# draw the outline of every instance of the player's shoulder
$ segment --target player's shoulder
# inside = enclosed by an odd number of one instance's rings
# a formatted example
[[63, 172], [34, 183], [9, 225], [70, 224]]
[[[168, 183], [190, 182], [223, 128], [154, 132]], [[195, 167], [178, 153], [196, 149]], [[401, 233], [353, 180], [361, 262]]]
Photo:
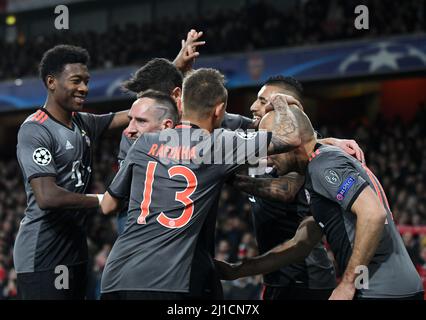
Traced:
[[79, 126], [90, 127], [90, 123], [92, 116], [90, 113], [82, 112], [73, 112], [72, 114], [72, 118], [74, 122], [76, 122]]
[[19, 130], [19, 134], [27, 133], [32, 135], [43, 134], [48, 134], [50, 130], [49, 128], [50, 118], [49, 114], [44, 110], [40, 108], [32, 114], [27, 117], [21, 125]]
[[143, 134], [134, 141], [129, 147], [129, 149], [128, 154], [132, 153], [133, 154], [142, 152], [146, 152], [146, 149], [151, 145], [158, 142], [159, 141], [158, 137], [158, 133], [151, 132], [149, 133], [145, 133]]
[[338, 167], [345, 163], [350, 163], [353, 161], [352, 157], [339, 148], [334, 146], [324, 145], [319, 146], [316, 150], [312, 152], [309, 156], [308, 172], [311, 174], [316, 172], [318, 170], [324, 168], [331, 168]]
[[120, 144], [120, 148], [128, 149], [133, 144], [135, 140], [130, 138], [123, 132], [121, 136]]
[[21, 127], [24, 125], [28, 124], [32, 124], [41, 125], [45, 123], [49, 118], [49, 114], [42, 108], [40, 108], [26, 118], [22, 124]]
[[118, 158], [119, 160], [123, 160], [127, 155], [130, 148], [133, 144], [135, 141], [135, 140], [128, 137], [123, 133], [121, 137], [119, 149]]
[[242, 129], [245, 130], [249, 128], [253, 122], [253, 120], [251, 119], [238, 114], [225, 113], [224, 118], [221, 124], [221, 127], [225, 129], [232, 130]]

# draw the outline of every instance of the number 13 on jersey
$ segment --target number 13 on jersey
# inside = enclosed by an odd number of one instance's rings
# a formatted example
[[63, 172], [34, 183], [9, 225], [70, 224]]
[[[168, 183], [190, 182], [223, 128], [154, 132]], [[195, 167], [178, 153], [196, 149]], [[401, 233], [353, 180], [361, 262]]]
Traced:
[[[169, 178], [172, 178], [176, 176], [183, 176], [186, 181], [186, 186], [184, 190], [175, 193], [175, 200], [181, 202], [184, 206], [182, 214], [176, 218], [170, 218], [162, 211], [157, 218], [157, 221], [166, 228], [180, 228], [186, 225], [191, 218], [194, 212], [194, 205], [193, 201], [190, 197], [196, 190], [198, 182], [196, 176], [192, 170], [184, 166], [177, 165], [168, 169]], [[149, 161], [147, 166], [146, 177], [144, 184], [144, 188], [143, 199], [141, 203], [141, 213], [137, 220], [137, 224], [146, 224], [146, 219], [150, 212], [150, 208], [155, 178], [155, 173], [157, 165], [157, 162]]]

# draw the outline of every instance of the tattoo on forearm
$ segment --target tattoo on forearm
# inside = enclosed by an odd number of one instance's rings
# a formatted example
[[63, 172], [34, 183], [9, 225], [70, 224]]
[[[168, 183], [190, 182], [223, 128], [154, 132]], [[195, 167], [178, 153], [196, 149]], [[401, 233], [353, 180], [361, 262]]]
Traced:
[[289, 179], [285, 178], [254, 178], [246, 176], [241, 175], [237, 175], [234, 180], [233, 185], [243, 191], [249, 194], [263, 198], [272, 200], [287, 201], [292, 201], [295, 197], [298, 191], [303, 183], [298, 180]]
[[276, 96], [273, 102], [275, 112], [275, 118], [273, 135], [271, 141], [273, 148], [274, 153], [278, 153], [287, 152], [293, 149], [299, 145], [300, 141], [299, 130], [297, 120], [295, 116], [291, 111], [285, 100], [285, 98], [281, 96]]

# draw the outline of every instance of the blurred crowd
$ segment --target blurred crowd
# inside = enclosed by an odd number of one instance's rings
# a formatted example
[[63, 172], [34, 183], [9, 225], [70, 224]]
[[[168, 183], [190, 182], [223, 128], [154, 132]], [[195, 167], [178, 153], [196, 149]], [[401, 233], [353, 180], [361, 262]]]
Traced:
[[[365, 151], [368, 166], [379, 177], [387, 194], [397, 225], [426, 226], [426, 126], [426, 110], [423, 105], [412, 121], [406, 123], [398, 119], [386, 120], [379, 116], [374, 122], [362, 121], [346, 127], [344, 132], [340, 127], [324, 127], [319, 130], [323, 136], [352, 137], [356, 139]], [[0, 159], [0, 299], [16, 299], [16, 274], [13, 268], [12, 252], [15, 237], [26, 206], [26, 198], [19, 167], [15, 159]], [[226, 185], [220, 199], [217, 223], [216, 258], [234, 262], [244, 258], [254, 256], [258, 254], [251, 218], [251, 208], [246, 195]], [[88, 299], [97, 299], [99, 295], [100, 278], [108, 255], [116, 238], [116, 217], [106, 217], [95, 211], [90, 213], [88, 228], [88, 240], [91, 260], [90, 267], [92, 271], [89, 280]], [[119, 133], [105, 137], [95, 150], [93, 182], [90, 193], [102, 193], [112, 179], [117, 169], [116, 159]], [[261, 288], [261, 276], [223, 283], [226, 299], [259, 299]], [[426, 233], [405, 232], [403, 238], [412, 259], [418, 270], [426, 281]]]
[[[91, 68], [105, 68], [133, 64], [139, 65], [154, 56], [173, 58], [180, 48], [180, 41], [192, 27], [204, 31], [207, 45], [200, 50], [202, 54], [218, 54], [288, 46], [311, 45], [329, 41], [367, 37], [372, 37], [421, 32], [425, 32], [425, 1], [412, 0], [396, 1], [370, 0], [303, 0], [294, 2], [293, 6], [284, 11], [265, 1], [247, 1], [245, 6], [239, 8], [222, 10], [206, 13], [202, 16], [188, 15], [178, 15], [173, 18], [157, 18], [150, 24], [128, 24], [123, 27], [113, 25], [104, 33], [99, 34], [94, 32], [75, 33], [64, 30], [50, 35], [31, 38], [20, 32], [15, 42], [9, 44], [0, 39], [0, 51], [2, 55], [0, 62], [0, 79], [13, 79], [36, 74], [38, 64], [43, 52], [57, 44], [64, 43], [79, 45], [88, 49], [92, 58]], [[354, 26], [355, 13], [354, 8], [360, 4], [366, 4], [369, 9], [369, 30], [357, 30]]]

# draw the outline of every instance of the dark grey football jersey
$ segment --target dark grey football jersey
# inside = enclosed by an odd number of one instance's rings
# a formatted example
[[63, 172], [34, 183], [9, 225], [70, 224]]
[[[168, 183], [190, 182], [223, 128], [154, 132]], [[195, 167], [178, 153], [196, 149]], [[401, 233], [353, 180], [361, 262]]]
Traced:
[[[221, 127], [225, 129], [232, 130], [238, 130], [236, 129], [247, 130], [252, 123], [252, 120], [246, 117], [237, 114], [225, 113], [224, 119], [222, 122]], [[117, 155], [118, 160], [119, 168], [124, 160], [128, 152], [135, 140], [127, 137], [123, 132], [121, 139], [118, 156]], [[125, 204], [122, 210], [117, 217], [117, 229], [119, 236], [124, 230], [127, 219], [127, 204]], [[214, 242], [214, 232], [211, 238]], [[210, 246], [214, 248], [214, 243]]]
[[[131, 148], [120, 170], [107, 190], [116, 198], [130, 198], [126, 227], [123, 233], [117, 240], [109, 256], [102, 276], [101, 291], [106, 292], [125, 290], [136, 290], [178, 292], [189, 292], [191, 270], [198, 240], [204, 223], [218, 197], [222, 185], [228, 176], [243, 164], [231, 160], [239, 158], [238, 152], [244, 151], [245, 162], [251, 159], [258, 152], [262, 141], [261, 147], [266, 149], [271, 136], [263, 131], [247, 137], [232, 131], [221, 129], [214, 135], [208, 135], [209, 138], [200, 142], [181, 139], [187, 135], [191, 135], [197, 128], [178, 125], [177, 129], [166, 129], [159, 133], [150, 133], [142, 135]], [[227, 164], [209, 164], [205, 162], [198, 163], [197, 150], [203, 150], [208, 154], [225, 140], [231, 142], [231, 148], [223, 148], [221, 155]], [[166, 146], [160, 139], [161, 135], [167, 135], [172, 132], [177, 133], [179, 139], [171, 141]], [[195, 281], [204, 281], [204, 275], [200, 273]], [[251, 142], [255, 142], [255, 149], [247, 146]], [[184, 165], [183, 160], [189, 160]]]
[[[302, 188], [298, 193], [295, 200], [290, 203], [286, 203], [265, 199], [258, 197], [250, 197], [255, 234], [260, 254], [265, 253], [280, 244], [286, 241], [294, 236], [298, 227], [303, 219], [311, 213], [307, 201], [305, 190]], [[334, 267], [322, 243], [319, 243], [305, 260], [304, 262], [297, 263], [283, 267], [274, 272], [264, 275], [263, 279], [265, 284], [269, 286], [280, 287], [296, 286], [314, 289], [331, 289], [336, 287], [336, 280]], [[269, 173], [261, 176], [263, 178], [278, 178], [274, 170]]]
[[422, 282], [409, 256], [399, 233], [393, 221], [391, 212], [382, 188], [378, 180], [370, 170], [352, 157], [335, 147], [317, 144], [316, 149], [312, 155], [308, 167], [306, 179], [306, 188], [310, 194], [311, 208], [314, 218], [325, 234], [338, 263], [339, 272], [343, 273], [352, 254], [352, 250], [355, 238], [356, 217], [351, 211], [351, 207], [364, 188], [372, 188], [376, 193], [387, 211], [387, 217], [381, 240], [375, 254], [367, 267], [369, 276], [368, 289], [357, 290], [356, 296], [367, 298], [397, 298], [410, 296], [423, 291]]
[[119, 162], [120, 167], [123, 160], [124, 162], [125, 157], [126, 157], [129, 150], [132, 145], [136, 139], [133, 139], [129, 138], [123, 133], [120, 141], [119, 152], [117, 157]]
[[87, 189], [91, 175], [92, 155], [92, 144], [96, 141], [109, 125], [113, 118], [113, 114], [103, 115], [95, 115], [84, 113], [75, 113], [72, 120], [72, 130], [54, 119], [46, 109], [41, 108], [35, 113], [29, 116], [21, 126], [18, 133], [17, 158], [22, 171], [27, 197], [27, 205], [25, 216], [21, 222], [14, 248], [14, 258], [15, 268], [18, 273], [51, 270], [58, 265], [73, 265], [87, 261], [87, 246], [84, 225], [86, 216], [84, 210], [71, 210], [67, 209], [49, 210], [41, 210], [37, 204], [30, 182], [32, 178], [47, 176], [55, 177], [57, 185], [69, 191], [77, 193], [85, 193]]
[[249, 129], [253, 122], [253, 120], [251, 119], [238, 114], [226, 113], [225, 114], [225, 115], [221, 125], [221, 127], [233, 131], [239, 129], [245, 130]]

